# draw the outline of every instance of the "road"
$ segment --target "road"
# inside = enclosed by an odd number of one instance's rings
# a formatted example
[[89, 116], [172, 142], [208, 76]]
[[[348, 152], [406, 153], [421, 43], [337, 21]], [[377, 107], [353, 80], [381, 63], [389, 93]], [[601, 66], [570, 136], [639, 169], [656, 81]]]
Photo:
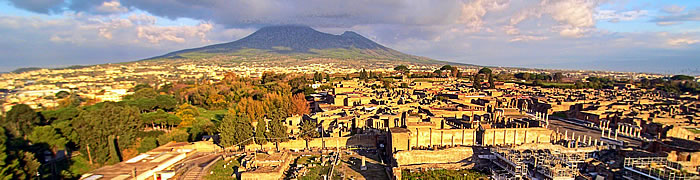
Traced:
[[[592, 139], [600, 139], [601, 135], [601, 131], [599, 130], [575, 124], [560, 120], [554, 119], [550, 119], [549, 129], [556, 131], [558, 129], [560, 133], [564, 134], [567, 129], [569, 138], [574, 131], [576, 136], [583, 135], [589, 136], [594, 138]], [[641, 146], [642, 141], [637, 139], [633, 139], [621, 136], [618, 135], [618, 140], [622, 140], [627, 142], [629, 146]], [[613, 139], [615, 132], [610, 133]], [[607, 131], [604, 135], [607, 136]]]

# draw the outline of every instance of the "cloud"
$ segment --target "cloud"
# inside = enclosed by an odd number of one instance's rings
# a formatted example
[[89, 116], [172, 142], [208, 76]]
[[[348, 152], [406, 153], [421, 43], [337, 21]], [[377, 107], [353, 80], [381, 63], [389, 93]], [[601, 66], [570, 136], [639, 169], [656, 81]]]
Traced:
[[61, 6], [66, 5], [65, 4], [64, 0], [9, 0], [9, 2], [13, 5], [18, 8], [23, 9], [34, 12], [39, 13], [47, 14], [52, 13], [62, 12], [61, 7]]
[[651, 20], [651, 22], [655, 22], [658, 25], [664, 26], [665, 25], [672, 25], [681, 24], [685, 22], [698, 21], [700, 21], [700, 8], [697, 8], [697, 9], [683, 13], [678, 13], [670, 15], [664, 16], [659, 16]]
[[696, 39], [686, 38], [676, 38], [672, 39], [669, 39], [666, 43], [672, 46], [681, 46], [695, 44], [699, 42], [700, 42], [700, 40]]
[[[561, 36], [578, 38], [583, 36], [587, 32], [588, 32], [594, 27], [595, 23], [593, 16], [595, 7], [602, 2], [595, 0], [555, 0], [551, 1], [547, 0], [542, 0], [537, 6], [527, 9], [522, 10], [510, 18], [510, 26], [516, 26], [527, 19], [532, 17], [537, 18], [541, 18], [546, 15], [552, 18], [557, 24], [553, 26], [552, 30], [559, 32]], [[509, 31], [513, 32], [515, 31], [511, 30]]]
[[509, 40], [510, 42], [527, 41], [536, 41], [549, 39], [549, 37], [539, 36], [523, 35], [519, 35]]
[[641, 17], [647, 16], [649, 14], [647, 10], [640, 10], [624, 11], [620, 12], [613, 10], [598, 10], [594, 15], [594, 19], [599, 20], [604, 20], [615, 23], [622, 21], [630, 21], [635, 20]]
[[69, 14], [62, 18], [45, 19], [36, 17], [0, 16], [0, 31], [11, 36], [0, 36], [0, 54], [3, 54], [3, 59], [0, 65], [0, 70], [10, 70], [17, 67], [30, 66], [54, 66], [76, 64], [95, 64], [133, 60], [156, 56], [171, 51], [229, 41], [241, 38], [253, 32], [253, 29], [232, 29], [202, 21], [199, 25], [165, 26], [156, 25], [154, 17], [144, 14], [135, 14], [125, 17], [103, 16], [96, 16], [77, 13]]
[[661, 10], [667, 13], [669, 13], [674, 14], [679, 13], [685, 10], [685, 6], [671, 5], [670, 5], [663, 7]]
[[94, 11], [98, 13], [109, 14], [123, 13], [128, 12], [128, 9], [122, 6], [120, 2], [116, 0], [113, 1], [105, 2], [103, 2], [102, 5], [101, 5], [94, 8]]

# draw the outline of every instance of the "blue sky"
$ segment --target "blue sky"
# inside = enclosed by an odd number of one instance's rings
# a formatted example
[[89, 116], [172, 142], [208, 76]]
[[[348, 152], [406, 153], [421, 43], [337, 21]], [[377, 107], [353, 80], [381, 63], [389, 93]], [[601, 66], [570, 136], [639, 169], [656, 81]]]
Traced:
[[482, 65], [574, 69], [585, 69], [700, 74], [700, 1], [688, 0], [667, 1], [655, 0], [419, 0], [408, 1], [390, 0], [364, 0], [352, 1], [330, 0], [216, 0], [194, 1], [166, 0], [0, 0], [0, 67], [0, 71], [8, 71], [22, 67], [57, 67], [79, 64], [97, 64], [130, 61], [160, 55], [171, 51], [236, 40], [245, 36], [264, 26], [283, 24], [305, 24], [324, 32], [338, 34], [348, 30], [354, 31], [382, 44], [406, 53], [442, 60]]

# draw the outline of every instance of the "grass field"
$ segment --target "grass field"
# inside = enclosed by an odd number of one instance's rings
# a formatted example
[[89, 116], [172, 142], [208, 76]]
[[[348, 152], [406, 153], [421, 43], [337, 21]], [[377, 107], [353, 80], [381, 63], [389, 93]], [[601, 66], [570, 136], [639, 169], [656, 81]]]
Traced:
[[204, 179], [209, 180], [230, 179], [236, 179], [236, 177], [235, 176], [231, 177], [234, 173], [234, 168], [239, 167], [240, 165], [238, 158], [233, 158], [229, 160], [220, 160], [213, 165], [211, 169], [211, 174], [207, 174], [204, 178]]
[[431, 170], [423, 171], [417, 172], [419, 171], [412, 172], [409, 170], [402, 170], [402, 179], [405, 180], [442, 179], [457, 179], [461, 180], [484, 179], [488, 179], [488, 175], [484, 173], [477, 171], [468, 169], [458, 170], [448, 170], [443, 169], [439, 170]]

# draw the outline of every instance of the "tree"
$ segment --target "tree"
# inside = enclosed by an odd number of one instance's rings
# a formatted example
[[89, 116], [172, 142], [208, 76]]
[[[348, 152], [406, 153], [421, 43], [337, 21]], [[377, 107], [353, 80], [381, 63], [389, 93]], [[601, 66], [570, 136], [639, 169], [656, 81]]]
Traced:
[[359, 73], [359, 77], [361, 80], [365, 80], [369, 78], [368, 73], [364, 70], [366, 69], [362, 69]]
[[176, 116], [178, 116], [182, 121], [179, 126], [185, 127], [189, 126], [194, 122], [195, 118], [199, 116], [199, 110], [195, 107], [189, 104], [186, 103], [179, 106], [176, 112]]
[[116, 152], [120, 152], [120, 150], [128, 148], [135, 140], [137, 134], [143, 127], [139, 112], [137, 108], [125, 105], [124, 103], [104, 102], [85, 108], [86, 110], [81, 112], [79, 116], [72, 121], [72, 126], [78, 136], [78, 143], [82, 153], [91, 156], [94, 161], [100, 164], [108, 161], [109, 159], [118, 156], [112, 154], [110, 147], [110, 136], [115, 139]]
[[17, 169], [18, 169], [19, 163], [17, 160], [12, 160], [9, 154], [9, 150], [6, 144], [7, 144], [9, 139], [8, 138], [5, 134], [5, 128], [0, 127], [0, 176], [4, 180], [8, 180], [13, 179], [13, 171]]
[[483, 88], [482, 87], [481, 81], [482, 83], [481, 76], [479, 74], [475, 74], [472, 79], [472, 82], [473, 88], [477, 90], [478, 91], [479, 91]]
[[130, 90], [134, 92], [136, 92], [142, 89], [147, 89], [145, 88], [153, 89], [153, 87], [148, 84], [139, 84], [135, 86], [131, 89]]
[[224, 147], [238, 146], [242, 146], [247, 145], [253, 143], [250, 140], [253, 135], [252, 127], [249, 116], [244, 113], [239, 113], [237, 114], [229, 112], [224, 118], [218, 129], [220, 133], [220, 144]]
[[158, 94], [154, 89], [150, 88], [143, 88], [136, 91], [135, 91], [133, 95], [131, 95], [132, 99], [144, 98], [153, 99], [157, 96], [158, 96]]
[[304, 94], [299, 93], [291, 97], [291, 107], [290, 114], [293, 115], [301, 115], [310, 113], [310, 108], [308, 103], [305, 98]]
[[44, 143], [48, 145], [52, 153], [55, 155], [58, 150], [65, 149], [65, 147], [68, 142], [68, 140], [59, 133], [54, 127], [48, 125], [46, 126], [40, 126], [34, 127], [34, 129], [28, 138], [32, 143], [36, 144], [40, 143]]
[[34, 126], [41, 124], [41, 119], [40, 115], [32, 109], [32, 108], [25, 104], [20, 104], [13, 106], [11, 110], [7, 112], [6, 116], [3, 123], [2, 123], [4, 127], [8, 128], [10, 134], [16, 137], [23, 137], [31, 133]]
[[558, 81], [556, 82], [561, 82], [563, 78], [563, 74], [560, 72], [556, 72], [553, 76], [553, 80]]
[[245, 97], [247, 98], [243, 98], [237, 103], [232, 112], [234, 115], [237, 113], [245, 114], [251, 121], [255, 122], [259, 120], [260, 119], [262, 119], [265, 113], [265, 106], [262, 101], [255, 100], [251, 97]]
[[432, 73], [436, 75], [434, 76], [438, 76], [438, 77], [442, 76], [442, 72], [443, 74], [442, 70], [438, 69], [439, 70], [436, 70]]
[[490, 68], [486, 67], [483, 68], [478, 71], [479, 74], [484, 74], [488, 75], [492, 74], [492, 70]]
[[61, 99], [62, 99], [69, 96], [70, 94], [69, 92], [65, 91], [60, 91], [56, 93], [55, 96], [56, 98]]
[[159, 95], [155, 97], [156, 103], [156, 108], [165, 110], [166, 111], [171, 112], [177, 108], [177, 101], [174, 96], [168, 95]]
[[300, 132], [300, 137], [306, 141], [306, 146], [307, 150], [309, 148], [308, 143], [308, 142], [314, 138], [319, 136], [318, 128], [316, 123], [310, 120], [306, 120], [301, 123]]
[[279, 147], [278, 146], [280, 142], [284, 142], [288, 141], [287, 128], [288, 127], [284, 126], [281, 120], [277, 120], [273, 119], [273, 121], [272, 119], [268, 125], [269, 129], [267, 136], [269, 142], [274, 142], [278, 151], [279, 151]]
[[396, 71], [405, 75], [409, 73], [410, 71], [410, 70], [407, 66], [403, 65], [398, 65], [400, 66], [397, 66], [393, 69]]
[[258, 145], [259, 143], [261, 147], [261, 149], [263, 144], [267, 143], [266, 130], [267, 132], [267, 124], [265, 120], [260, 120], [259, 122], [258, 120], [255, 130], [255, 141]]
[[495, 88], [495, 83], [492, 77], [492, 70], [489, 68], [485, 67], [481, 69], [478, 72], [477, 77], [479, 74], [483, 74], [487, 75], [487, 77], [489, 81], [489, 88]]
[[672, 80], [693, 80], [694, 78], [695, 77], [684, 75], [675, 75], [670, 78]]
[[189, 140], [192, 141], [197, 141], [203, 138], [204, 136], [213, 134], [216, 130], [216, 127], [212, 121], [208, 119], [196, 119], [193, 124], [188, 130], [189, 136]]

